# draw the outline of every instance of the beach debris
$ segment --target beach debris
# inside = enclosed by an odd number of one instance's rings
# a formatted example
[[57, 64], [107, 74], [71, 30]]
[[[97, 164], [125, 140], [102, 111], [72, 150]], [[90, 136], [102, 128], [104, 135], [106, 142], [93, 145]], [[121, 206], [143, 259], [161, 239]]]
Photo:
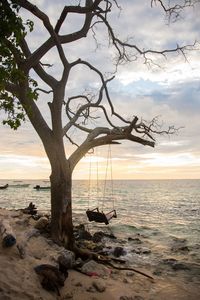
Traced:
[[34, 226], [36, 229], [41, 230], [45, 229], [49, 223], [49, 221], [47, 217], [43, 216], [39, 218], [36, 222]]
[[36, 215], [37, 213], [37, 208], [35, 207], [35, 203], [34, 205], [31, 201], [28, 206], [28, 208], [27, 206], [24, 210], [23, 208], [22, 211], [24, 214]]
[[0, 223], [0, 232], [2, 236], [2, 243], [3, 247], [11, 247], [16, 244], [16, 237], [10, 224], [8, 220], [1, 220]]
[[43, 288], [49, 291], [53, 291], [57, 292], [58, 296], [60, 296], [60, 293], [59, 288], [63, 287], [65, 281], [68, 276], [68, 273], [66, 269], [64, 273], [57, 267], [52, 265], [46, 264], [43, 264], [36, 266], [34, 269], [37, 274], [38, 274], [41, 280], [41, 284]]

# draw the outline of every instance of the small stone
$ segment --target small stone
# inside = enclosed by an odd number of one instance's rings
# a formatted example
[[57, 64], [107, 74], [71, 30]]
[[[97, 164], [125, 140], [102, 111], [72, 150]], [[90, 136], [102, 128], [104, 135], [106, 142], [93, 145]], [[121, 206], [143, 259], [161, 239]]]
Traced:
[[92, 284], [93, 286], [97, 291], [102, 293], [103, 292], [106, 290], [106, 287], [104, 282], [97, 280], [98, 281], [93, 281]]
[[173, 265], [177, 262], [177, 260], [173, 258], [166, 258], [168, 259], [164, 259], [162, 260], [164, 264], [172, 266]]
[[115, 247], [114, 252], [113, 250], [113, 254], [115, 257], [119, 257], [122, 256], [126, 254], [126, 252], [123, 247]]
[[169, 265], [174, 271], [183, 270], [188, 270], [192, 269], [188, 266], [188, 264], [180, 262], [175, 259], [171, 258], [167, 259], [165, 259], [164, 258], [163, 263]]
[[18, 225], [27, 226], [29, 225], [29, 218], [23, 218], [25, 219], [20, 219], [16, 221], [17, 226]]
[[173, 241], [180, 243], [185, 243], [188, 241], [184, 238], [180, 238], [173, 236], [172, 237]]
[[161, 276], [162, 275], [162, 271], [160, 270], [156, 270], [152, 273], [157, 276]]
[[58, 263], [65, 267], [67, 269], [71, 269], [72, 267], [75, 263], [75, 254], [71, 251], [65, 249], [63, 250], [62, 250], [61, 254], [58, 258]]
[[74, 284], [76, 287], [82, 287], [84, 285], [80, 282], [78, 282]]
[[172, 247], [171, 250], [173, 252], [189, 252], [190, 251], [188, 247], [189, 246], [181, 245], [176, 245]]
[[173, 244], [171, 248], [171, 251], [175, 252], [179, 252], [183, 253], [188, 252], [190, 251], [189, 247], [187, 245], [187, 240], [182, 238], [172, 237], [173, 241]]
[[74, 267], [80, 268], [81, 267], [84, 265], [84, 261], [80, 258], [77, 258], [73, 266]]
[[132, 252], [138, 254], [150, 254], [151, 252], [151, 250], [147, 248], [143, 247], [141, 247], [139, 248], [133, 249]]
[[95, 232], [92, 239], [94, 243], [98, 243], [102, 241], [103, 237], [105, 236], [103, 232], [101, 231], [97, 232]]
[[85, 228], [84, 224], [80, 224], [77, 228], [78, 238], [82, 240], [92, 240], [92, 236]]
[[36, 223], [34, 227], [39, 230], [42, 230], [43, 229], [48, 225], [49, 221], [46, 217], [41, 217]]
[[86, 291], [91, 293], [95, 293], [96, 291], [97, 290], [93, 287], [91, 286], [87, 288], [86, 287]]
[[137, 296], [134, 296], [133, 300], [144, 300], [144, 298], [139, 295], [135, 295]]
[[65, 294], [61, 299], [63, 300], [72, 299], [73, 297], [73, 293], [71, 292], [69, 292]]
[[132, 277], [136, 274], [134, 272], [128, 271], [127, 273], [126, 271], [126, 276], [131, 277]]
[[117, 238], [113, 233], [107, 234], [105, 233], [104, 235], [108, 238], [116, 240]]
[[174, 263], [176, 264], [172, 265], [172, 269], [176, 271], [181, 270], [190, 270], [190, 269], [186, 264], [182, 263]]
[[133, 238], [129, 237], [128, 240], [129, 241], [130, 241], [136, 244], [142, 244], [142, 241], [137, 237], [138, 238]]

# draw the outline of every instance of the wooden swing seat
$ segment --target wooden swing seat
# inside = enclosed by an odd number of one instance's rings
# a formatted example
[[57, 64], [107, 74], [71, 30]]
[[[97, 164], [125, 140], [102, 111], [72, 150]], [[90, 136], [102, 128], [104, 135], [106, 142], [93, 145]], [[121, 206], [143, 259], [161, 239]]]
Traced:
[[86, 212], [88, 219], [90, 222], [93, 221], [100, 223], [106, 223], [104, 224], [108, 225], [110, 220], [113, 218], [117, 218], [116, 210], [113, 210], [106, 214], [102, 212], [99, 211], [98, 207], [92, 210], [89, 210], [89, 208]]

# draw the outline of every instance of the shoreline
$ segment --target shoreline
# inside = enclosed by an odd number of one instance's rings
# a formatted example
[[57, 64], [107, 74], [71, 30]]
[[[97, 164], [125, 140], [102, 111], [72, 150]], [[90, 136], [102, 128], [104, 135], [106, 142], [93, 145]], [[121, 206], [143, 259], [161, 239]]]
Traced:
[[[64, 250], [55, 244], [48, 238], [41, 234], [31, 237], [26, 246], [26, 256], [22, 259], [19, 254], [17, 244], [7, 248], [2, 246], [2, 239], [0, 236], [0, 300], [49, 300], [53, 299], [94, 300], [188, 300], [196, 300], [200, 294], [200, 289], [199, 284], [200, 280], [199, 265], [190, 280], [185, 277], [185, 273], [187, 273], [187, 265], [180, 265], [180, 263], [175, 265], [177, 269], [172, 271], [170, 276], [165, 270], [170, 266], [168, 264], [159, 268], [154, 268], [148, 265], [139, 270], [154, 277], [154, 281], [134, 272], [125, 270], [119, 270], [106, 266], [109, 271], [107, 275], [89, 276], [80, 273], [74, 270], [68, 270], [68, 276], [65, 281], [64, 287], [60, 289], [61, 296], [57, 296], [55, 292], [49, 292], [42, 288], [39, 277], [34, 270], [37, 265], [44, 264], [50, 264], [56, 266], [58, 255]], [[34, 229], [36, 221], [29, 215], [25, 214], [18, 210], [10, 210], [0, 208], [0, 220], [5, 219], [9, 221], [15, 233], [17, 242], [23, 242], [23, 238], [26, 232]]]

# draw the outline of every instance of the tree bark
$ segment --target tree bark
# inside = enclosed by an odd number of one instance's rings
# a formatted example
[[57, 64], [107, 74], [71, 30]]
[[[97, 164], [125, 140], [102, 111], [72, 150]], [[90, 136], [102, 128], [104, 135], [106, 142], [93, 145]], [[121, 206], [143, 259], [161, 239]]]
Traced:
[[63, 243], [64, 247], [70, 250], [73, 250], [74, 244], [73, 226], [72, 219], [72, 173], [69, 167], [70, 166], [66, 167], [66, 163], [62, 164], [62, 165], [58, 162], [55, 167], [52, 167], [52, 173], [50, 177], [51, 185], [51, 232], [53, 240], [58, 243]]

